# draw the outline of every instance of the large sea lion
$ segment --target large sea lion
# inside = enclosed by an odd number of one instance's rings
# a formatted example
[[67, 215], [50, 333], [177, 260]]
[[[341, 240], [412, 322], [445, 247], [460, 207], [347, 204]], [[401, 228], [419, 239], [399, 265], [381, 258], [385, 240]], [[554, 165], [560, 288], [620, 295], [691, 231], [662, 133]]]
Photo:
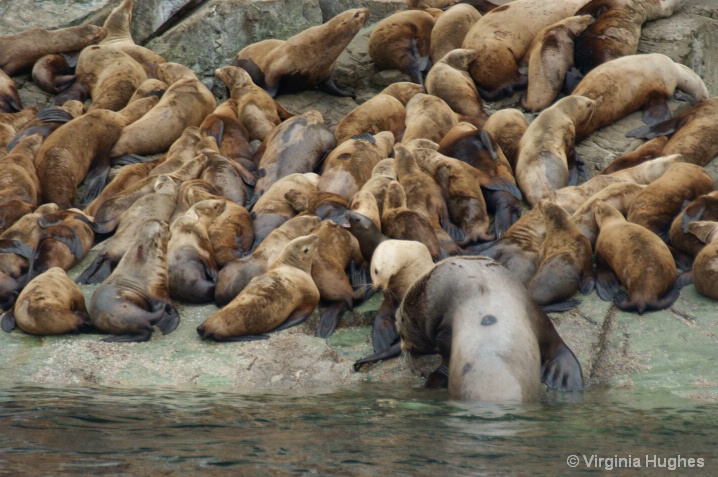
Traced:
[[458, 4], [450, 7], [441, 15], [437, 18], [431, 31], [430, 46], [430, 55], [432, 63], [435, 64], [445, 56], [450, 51], [461, 48], [463, 42], [466, 35], [472, 26], [481, 18], [481, 14], [477, 9], [470, 5], [462, 4]]
[[583, 389], [583, 380], [580, 364], [567, 345], [561, 339], [547, 315], [534, 303], [524, 286], [510, 276], [509, 272], [493, 260], [483, 257], [460, 257], [444, 260], [414, 283], [407, 293], [397, 313], [397, 326], [403, 351], [412, 354], [430, 354], [438, 351], [442, 358], [442, 366], [430, 376], [426, 384], [448, 384], [449, 396], [454, 399], [505, 402], [512, 401], [523, 402], [539, 400], [542, 381], [552, 388]]
[[261, 339], [266, 332], [275, 331], [299, 324], [309, 316], [319, 302], [320, 294], [311, 276], [312, 262], [318, 240], [318, 235], [310, 235], [296, 238], [287, 244], [266, 273], [253, 279], [244, 290], [226, 306], [209, 317], [196, 329], [202, 339], [212, 338], [216, 341], [237, 341]]
[[407, 144], [413, 140], [418, 139], [427, 139], [437, 143], [459, 122], [457, 115], [449, 106], [445, 101], [440, 98], [428, 94], [418, 93], [409, 100], [406, 106], [406, 128], [402, 140], [402, 144]]
[[472, 79], [467, 70], [472, 61], [478, 56], [478, 52], [474, 50], [458, 49], [449, 52], [434, 64], [426, 77], [426, 85], [427, 93], [443, 99], [450, 108], [456, 113], [485, 120], [489, 116], [484, 112], [481, 98]]
[[87, 222], [86, 217], [77, 209], [68, 209], [44, 215], [38, 222], [46, 237], [40, 243], [37, 249], [34, 269], [35, 273], [42, 273], [50, 268], [59, 267], [67, 271], [82, 260], [87, 255], [94, 244], [95, 235], [91, 227]]
[[692, 201], [685, 207], [681, 213], [676, 216], [671, 225], [669, 231], [669, 241], [670, 245], [679, 251], [688, 254], [693, 257], [697, 255], [704, 246], [706, 242], [702, 241], [698, 235], [691, 232], [688, 226], [695, 221], [718, 221], [718, 191], [714, 191], [705, 195], [701, 195]]
[[2, 328], [4, 332], [9, 332], [16, 327], [29, 334], [44, 336], [78, 332], [87, 328], [90, 323], [83, 295], [80, 289], [67, 275], [63, 269], [55, 267], [33, 278], [19, 294], [12, 311], [6, 313], [2, 318]]
[[169, 299], [167, 269], [167, 245], [169, 237], [169, 228], [165, 222], [154, 220], [148, 220], [143, 223], [137, 235], [111, 275], [95, 290], [91, 298], [89, 309], [90, 320], [97, 329], [103, 332], [118, 335], [102, 340], [109, 342], [129, 342], [146, 341], [151, 339], [154, 324], [165, 334], [172, 332], [179, 323], [179, 314]]
[[158, 165], [158, 161], [134, 164], [130, 164], [122, 167], [96, 198], [83, 209], [83, 212], [90, 217], [94, 217], [98, 210], [105, 202], [129, 187], [133, 184], [147, 177], [151, 170]]
[[18, 112], [23, 109], [22, 102], [19, 96], [16, 85], [13, 79], [6, 74], [0, 68], [0, 113], [7, 113]]
[[37, 134], [23, 138], [6, 156], [0, 158], [0, 232], [5, 230], [17, 220], [24, 215], [31, 212], [39, 205], [40, 193], [40, 184], [34, 165], [34, 159], [43, 139]]
[[529, 126], [528, 122], [522, 112], [513, 108], [504, 108], [490, 115], [483, 128], [495, 141], [501, 149], [509, 163], [512, 171], [515, 169], [518, 158], [519, 143], [521, 138]]
[[149, 49], [136, 44], [131, 34], [130, 29], [135, 1], [133, 0], [123, 0], [117, 7], [113, 9], [105, 21], [103, 25], [107, 32], [106, 36], [100, 43], [123, 51], [132, 57], [139, 63], [163, 63], [167, 61], [161, 56]]
[[688, 230], [704, 243], [705, 247], [698, 253], [693, 263], [692, 274], [692, 279], [697, 291], [703, 295], [718, 301], [718, 277], [716, 271], [718, 268], [718, 222], [710, 221], [697, 221], [688, 224]]
[[254, 83], [266, 89], [272, 97], [281, 92], [293, 92], [316, 87], [328, 93], [343, 96], [351, 96], [348, 92], [340, 90], [333, 82], [333, 74], [337, 59], [344, 49], [366, 22], [369, 16], [369, 10], [365, 8], [345, 10], [322, 25], [309, 28], [291, 37], [284, 42], [277, 40], [266, 40], [247, 46], [238, 53], [232, 64], [243, 68], [249, 72]]

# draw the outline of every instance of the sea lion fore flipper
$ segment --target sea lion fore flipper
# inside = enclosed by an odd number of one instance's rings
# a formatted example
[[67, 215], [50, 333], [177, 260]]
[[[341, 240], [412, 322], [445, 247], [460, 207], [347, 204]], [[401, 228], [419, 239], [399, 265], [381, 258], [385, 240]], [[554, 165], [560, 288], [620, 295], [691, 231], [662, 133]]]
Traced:
[[163, 335], [167, 335], [176, 329], [180, 321], [180, 317], [178, 312], [176, 308], [170, 303], [166, 303], [164, 306], [165, 310], [163, 315], [161, 319], [157, 322], [156, 326], [162, 331]]
[[320, 315], [320, 319], [315, 336], [323, 338], [327, 338], [332, 335], [343, 313], [351, 308], [346, 301], [338, 301], [326, 307]]
[[74, 119], [74, 116], [67, 111], [59, 107], [55, 106], [52, 106], [41, 109], [35, 116], [43, 122], [55, 122], [66, 123]]
[[560, 313], [568, 311], [580, 305], [581, 301], [577, 300], [566, 300], [564, 301], [555, 303], [551, 303], [543, 306], [540, 308], [546, 313]]
[[375, 353], [380, 353], [390, 348], [399, 338], [395, 323], [395, 312], [397, 306], [390, 297], [385, 297], [385, 299], [376, 315], [375, 315], [372, 327], [372, 342]]
[[577, 359], [571, 350], [562, 342], [550, 356], [547, 356], [542, 366], [542, 382], [551, 389], [582, 390], [584, 386], [581, 367]]
[[110, 169], [110, 159], [108, 154], [101, 154], [96, 157], [90, 167], [90, 169], [83, 181], [85, 188], [84, 202], [88, 203], [95, 199], [98, 196], [105, 186]]
[[449, 376], [449, 359], [442, 357], [442, 362], [440, 366], [435, 370], [430, 373], [425, 380], [424, 387], [430, 389], [444, 389], [448, 388]]
[[595, 288], [597, 293], [602, 300], [607, 301], [613, 300], [616, 295], [620, 290], [621, 285], [615, 273], [611, 269], [604, 265], [605, 266], [598, 265], [595, 283]]
[[331, 76], [317, 86], [319, 90], [328, 94], [341, 97], [347, 97], [356, 98], [356, 94], [349, 90], [345, 90], [341, 89], [335, 84], [332, 76]]
[[676, 132], [680, 127], [678, 118], [671, 118], [665, 121], [649, 125], [645, 125], [634, 129], [626, 133], [626, 137], [633, 137], [643, 139], [652, 139], [661, 136], [670, 135]]
[[0, 322], [1, 327], [4, 332], [9, 333], [16, 327], [16, 323], [14, 314], [14, 310], [11, 309], [4, 314]]
[[651, 100], [644, 108], [643, 122], [649, 125], [657, 124], [671, 119], [671, 112], [666, 101], [662, 99]]
[[371, 364], [379, 361], [396, 357], [400, 355], [401, 351], [400, 342], [397, 340], [392, 346], [384, 350], [375, 353], [371, 355], [356, 361], [353, 366], [356, 373], [366, 364]]

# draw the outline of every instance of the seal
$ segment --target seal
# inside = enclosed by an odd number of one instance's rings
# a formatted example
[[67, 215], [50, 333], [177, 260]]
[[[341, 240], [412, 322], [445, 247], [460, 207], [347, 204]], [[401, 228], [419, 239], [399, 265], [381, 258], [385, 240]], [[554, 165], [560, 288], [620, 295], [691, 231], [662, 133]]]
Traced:
[[408, 9], [398, 11], [378, 22], [370, 34], [368, 47], [369, 55], [376, 66], [379, 70], [397, 69], [410, 77], [412, 81], [420, 85], [424, 84], [423, 73], [431, 67], [430, 50], [431, 32], [436, 18], [429, 11]]
[[143, 223], [137, 235], [111, 275], [95, 290], [90, 300], [89, 314], [92, 325], [102, 332], [117, 335], [102, 340], [109, 342], [132, 342], [147, 341], [151, 338], [154, 324], [166, 335], [173, 331], [179, 323], [179, 314], [169, 300], [167, 270], [167, 245], [170, 232], [166, 223], [155, 220], [148, 220]]
[[[596, 291], [603, 300], [612, 300], [619, 309], [626, 311], [636, 311], [640, 314], [650, 311], [662, 310], [672, 305], [678, 297], [683, 283], [682, 279], [678, 280], [675, 262], [666, 244], [650, 230], [640, 225], [628, 222], [614, 207], [597, 200], [594, 205], [594, 215], [600, 231], [596, 243]], [[621, 283], [628, 289], [628, 295], [621, 290]]]
[[493, 138], [504, 154], [510, 165], [512, 171], [515, 170], [518, 157], [519, 143], [521, 138], [527, 129], [529, 124], [522, 112], [513, 108], [505, 108], [491, 114], [484, 125], [483, 130], [487, 132]]
[[266, 40], [247, 46], [238, 53], [232, 65], [241, 67], [249, 72], [254, 83], [267, 90], [272, 97], [279, 93], [289, 93], [317, 87], [324, 92], [341, 96], [352, 96], [349, 92], [341, 90], [334, 84], [333, 74], [337, 59], [344, 49], [368, 20], [370, 11], [366, 8], [345, 10], [322, 25], [311, 27], [291, 37], [284, 42], [277, 40]]
[[[513, 278], [507, 270], [492, 260], [484, 257], [457, 257], [444, 260], [414, 283], [407, 293], [397, 313], [397, 326], [403, 351], [412, 355], [435, 353], [437, 349], [442, 358], [442, 366], [429, 377], [428, 385], [447, 384], [452, 399], [504, 402], [528, 402], [540, 399], [542, 381], [552, 388], [575, 390], [584, 388], [581, 367], [573, 353], [561, 338], [546, 314], [534, 303], [524, 286]], [[482, 385], [491, 381], [491, 386]]]
[[44, 336], [79, 332], [85, 330], [90, 323], [83, 295], [79, 287], [69, 278], [64, 270], [58, 267], [54, 267], [32, 279], [19, 294], [12, 311], [7, 312], [2, 318], [2, 328], [4, 332], [9, 332], [16, 327], [28, 334]]
[[528, 284], [529, 293], [537, 304], [541, 306], [566, 300], [575, 294], [578, 289], [584, 295], [590, 294], [594, 287], [593, 260], [593, 250], [590, 242], [580, 231], [567, 212], [560, 206], [543, 198], [539, 203], [539, 208], [544, 219], [546, 234], [540, 250], [538, 259], [539, 265], [535, 274]]
[[32, 69], [31, 76], [33, 81], [39, 88], [48, 93], [53, 94], [57, 94], [68, 87], [75, 79], [74, 68], [69, 65], [66, 56], [59, 54], [51, 54], [44, 56], [36, 61]]
[[688, 230], [706, 245], [697, 255], [694, 261], [692, 271], [692, 277], [696, 290], [703, 295], [715, 300], [718, 299], [718, 278], [716, 274], [718, 262], [718, 223], [711, 221], [696, 221], [688, 224]]
[[7, 75], [12, 77], [30, 70], [33, 64], [39, 59], [47, 54], [78, 51], [89, 45], [99, 42], [106, 36], [107, 32], [104, 28], [93, 25], [83, 25], [54, 30], [31, 29], [18, 34], [0, 36], [0, 42], [3, 46], [0, 56], [0, 67]]
[[453, 50], [461, 48], [465, 37], [473, 25], [481, 18], [481, 14], [476, 8], [471, 5], [463, 4], [457, 4], [450, 7], [436, 19], [435, 23], [431, 31], [430, 44], [430, 55], [432, 63], [436, 64], [448, 53]]
[[668, 141], [668, 136], [660, 136], [644, 143], [632, 151], [615, 158], [601, 173], [608, 174], [637, 165], [652, 159], [663, 156], [662, 151]]
[[574, 41], [593, 21], [593, 17], [589, 15], [577, 15], [560, 21], [541, 30], [534, 39], [518, 70], [523, 72], [525, 67], [528, 78], [527, 90], [520, 103], [523, 108], [530, 112], [540, 111], [550, 106], [562, 90], [567, 73], [574, 65]]
[[575, 14], [577, 10], [586, 4], [588, 0], [570, 0], [561, 2], [539, 3], [529, 0], [515, 0], [509, 4], [498, 7], [483, 16], [474, 24], [466, 35], [462, 47], [479, 51], [479, 55], [470, 68], [470, 74], [477, 84], [477, 89], [485, 100], [495, 101], [513, 92], [514, 88], [526, 86], [526, 76], [519, 74], [519, 64], [528, 51], [532, 41], [542, 29]]
[[139, 63], [148, 63], [153, 64], [164, 63], [167, 61], [161, 56], [149, 49], [136, 44], [133, 39], [130, 30], [131, 23], [135, 4], [135, 0], [123, 0], [117, 7], [113, 9], [105, 21], [103, 25], [107, 32], [106, 36], [99, 44], [111, 46], [128, 54]]
[[408, 102], [406, 106], [406, 128], [402, 140], [402, 144], [407, 144], [413, 140], [418, 139], [427, 139], [437, 143], [459, 122], [456, 114], [443, 99], [427, 94], [420, 93], [413, 96]]
[[5, 156], [0, 159], [0, 232], [4, 231], [24, 215], [31, 212], [39, 205], [40, 191], [40, 183], [35, 170], [34, 158], [41, 145], [42, 139], [39, 135], [32, 135], [24, 138]]
[[458, 114], [478, 118], [484, 122], [489, 116], [484, 112], [482, 101], [474, 82], [467, 70], [472, 61], [478, 56], [478, 50], [456, 49], [448, 53], [432, 66], [426, 77], [426, 87], [428, 94], [436, 96], [444, 100], [449, 107]]
[[[570, 184], [575, 185], [582, 165], [575, 156], [576, 131], [590, 120], [599, 103], [591, 99], [579, 96], [567, 96], [546, 109], [531, 123], [521, 139], [519, 146], [519, 154], [515, 170], [517, 183], [528, 203], [534, 205], [543, 198], [549, 196], [551, 192]], [[573, 181], [569, 176], [571, 170], [575, 170]]]
[[102, 109], [91, 111], [61, 126], [42, 144], [35, 160], [38, 177], [40, 181], [43, 201], [56, 203], [60, 208], [67, 209], [73, 206], [79, 185], [84, 181], [86, 186], [85, 199], [93, 200], [104, 186], [110, 166], [109, 159], [109, 152], [123, 133], [124, 127], [135, 122], [159, 102], [157, 97], [148, 97], [130, 104], [119, 112]]
[[615, 122], [640, 108], [644, 108], [644, 122], [654, 124], [670, 118], [670, 111], [665, 102], [677, 89], [692, 97], [697, 102], [708, 99], [710, 95], [702, 79], [688, 67], [675, 62], [665, 55], [654, 53], [621, 57], [602, 64], [590, 71], [575, 88], [572, 95], [587, 97], [596, 101], [595, 111], [590, 120], [576, 128], [576, 140], [581, 141], [593, 132]]
[[278, 331], [301, 323], [309, 316], [320, 301], [320, 293], [311, 276], [312, 262], [319, 236], [315, 234], [296, 238], [287, 244], [280, 255], [266, 273], [253, 279], [244, 290], [226, 306], [210, 316], [196, 329], [202, 339], [212, 339], [216, 341], [241, 341], [266, 338], [263, 334], [272, 331]]
[[365, 133], [376, 135], [383, 131], [390, 131], [394, 136], [396, 142], [401, 141], [405, 128], [406, 111], [405, 107], [407, 102], [415, 95], [424, 91], [421, 85], [409, 82], [397, 82], [388, 86], [378, 94], [369, 99], [344, 116], [337, 125], [335, 135], [338, 145], [355, 136]]
[[13, 79], [6, 74], [0, 69], [0, 113], [9, 113], [18, 112], [23, 109], [22, 103], [18, 93], [16, 85]]
[[693, 257], [697, 255], [704, 246], [706, 242], [700, 239], [698, 235], [691, 232], [688, 226], [693, 222], [702, 221], [718, 221], [718, 191], [713, 191], [708, 194], [699, 196], [688, 204], [675, 218], [672, 223], [669, 230], [669, 240], [670, 246]]

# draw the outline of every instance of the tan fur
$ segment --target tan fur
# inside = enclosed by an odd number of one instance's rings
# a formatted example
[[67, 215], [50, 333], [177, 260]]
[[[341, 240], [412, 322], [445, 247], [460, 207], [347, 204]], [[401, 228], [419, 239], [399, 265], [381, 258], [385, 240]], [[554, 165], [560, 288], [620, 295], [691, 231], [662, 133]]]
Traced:
[[42, 142], [42, 138], [38, 135], [32, 135], [24, 138], [5, 156], [0, 159], [0, 231], [5, 230], [24, 214], [29, 213], [39, 205], [40, 193], [40, 183], [35, 169], [34, 158]]
[[439, 143], [446, 133], [459, 122], [456, 113], [440, 98], [426, 94], [420, 93], [413, 96], [406, 105], [406, 129], [402, 140], [402, 144], [406, 144], [415, 139], [427, 139]]
[[430, 48], [430, 56], [433, 64], [435, 64], [449, 52], [455, 49], [461, 48], [465, 37], [473, 25], [481, 18], [481, 13], [471, 5], [459, 4], [451, 7], [442, 14], [436, 21], [431, 33]]
[[135, 0], [124, 0], [115, 8], [114, 8], [104, 23], [103, 27], [107, 30], [107, 37], [99, 44], [111, 46], [123, 51], [132, 57], [139, 63], [150, 63], [157, 64], [167, 62], [164, 58], [149, 49], [136, 44], [133, 39], [130, 30]]
[[704, 248], [697, 255], [693, 263], [693, 281], [698, 292], [714, 300], [718, 300], [718, 222], [697, 221], [689, 224], [688, 230], [706, 244]]
[[510, 164], [512, 169], [515, 170], [518, 157], [519, 145], [520, 141], [529, 125], [525, 117], [521, 111], [511, 108], [505, 108], [491, 114], [484, 125], [483, 129], [489, 133], [499, 146]]
[[457, 49], [449, 52], [432, 67], [426, 78], [426, 88], [428, 93], [444, 100], [451, 109], [457, 113], [472, 117], [488, 117], [483, 111], [483, 103], [472, 78], [468, 72], [468, 68], [472, 61], [478, 56], [478, 52], [474, 50]]

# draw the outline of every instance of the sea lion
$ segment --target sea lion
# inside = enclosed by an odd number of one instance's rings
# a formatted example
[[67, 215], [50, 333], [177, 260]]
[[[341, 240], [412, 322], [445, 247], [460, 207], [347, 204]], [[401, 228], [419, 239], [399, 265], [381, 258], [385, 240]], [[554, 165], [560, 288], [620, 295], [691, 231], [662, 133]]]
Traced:
[[0, 113], [7, 113], [18, 112], [23, 109], [22, 102], [19, 96], [16, 85], [13, 79], [6, 74], [0, 68]]
[[[659, 237], [643, 226], [629, 222], [613, 207], [597, 200], [594, 204], [594, 215], [600, 230], [595, 246], [596, 262], [596, 291], [603, 300], [612, 300], [619, 309], [626, 311], [637, 311], [640, 315], [644, 312], [664, 309], [672, 305], [678, 297], [682, 281], [677, 279], [677, 272], [674, 260], [667, 246]], [[621, 283], [628, 289], [628, 296], [620, 289]]]
[[213, 314], [196, 329], [202, 339], [212, 338], [216, 341], [240, 341], [264, 338], [263, 333], [288, 328], [304, 321], [319, 303], [320, 294], [310, 274], [318, 237], [314, 234], [297, 238], [288, 243], [266, 273], [255, 277], [241, 293], [222, 309]]
[[333, 74], [337, 59], [343, 50], [365, 24], [369, 16], [369, 10], [365, 8], [345, 10], [321, 25], [309, 28], [291, 37], [284, 42], [277, 40], [266, 40], [247, 46], [238, 53], [232, 65], [241, 67], [249, 72], [254, 83], [267, 90], [272, 97], [280, 93], [289, 93], [317, 87], [324, 92], [341, 96], [349, 96], [353, 94], [341, 90], [334, 84]]
[[576, 39], [576, 62], [578, 69], [585, 73], [603, 63], [623, 56], [632, 55], [637, 52], [642, 25], [646, 22], [671, 16], [674, 9], [681, 6], [686, 0], [592, 0], [578, 11], [577, 15], [590, 14], [597, 20], [589, 28]]
[[209, 226], [215, 221], [224, 210], [226, 200], [206, 200], [193, 205], [187, 213], [173, 222], [170, 228], [171, 235], [168, 245], [168, 258], [169, 292], [171, 297], [193, 303], [202, 303], [212, 301], [215, 295], [215, 285], [217, 277], [218, 268], [213, 256], [211, 243], [208, 233]]
[[198, 79], [192, 70], [176, 63], [165, 63], [157, 66], [159, 79], [170, 85], [154, 108], [140, 120], [124, 128], [121, 135], [110, 152], [111, 158], [131, 154], [147, 155], [166, 151], [188, 126], [199, 126], [205, 117], [216, 108], [216, 100], [207, 87]]
[[38, 134], [23, 138], [6, 156], [0, 158], [0, 232], [4, 231], [23, 215], [31, 212], [39, 205], [40, 191], [40, 184], [34, 165], [34, 158], [43, 140]]
[[59, 267], [67, 271], [82, 260], [89, 252], [94, 244], [94, 233], [85, 216], [78, 209], [68, 209], [44, 215], [38, 222], [47, 237], [40, 242], [36, 252], [34, 268], [35, 273], [42, 273], [51, 268]]
[[665, 55], [653, 53], [651, 54], [631, 55], [615, 59], [600, 65], [589, 72], [574, 89], [572, 95], [594, 99], [597, 103], [593, 115], [589, 121], [578, 126], [576, 130], [576, 140], [581, 141], [594, 131], [615, 122], [640, 108], [644, 108], [644, 121], [651, 124], [660, 122], [670, 117], [670, 111], [665, 102], [678, 88], [698, 102], [708, 99], [710, 95], [702, 79], [688, 67], [675, 62]]
[[426, 85], [427, 93], [443, 99], [450, 108], [457, 113], [486, 120], [488, 116], [483, 109], [483, 103], [472, 78], [467, 71], [470, 64], [479, 55], [476, 50], [457, 49], [449, 52], [437, 62], [433, 66], [426, 76]]
[[431, 65], [430, 50], [431, 31], [434, 25], [436, 15], [424, 10], [401, 10], [394, 13], [378, 22], [370, 34], [368, 48], [369, 54], [376, 67], [382, 70], [387, 69], [397, 69], [410, 77], [412, 81], [420, 85], [424, 84], [423, 72], [427, 71]]
[[285, 194], [285, 198], [300, 215], [316, 215], [322, 220], [329, 220], [336, 221], [343, 217], [349, 206], [349, 202], [340, 195], [329, 192], [320, 191], [305, 193], [292, 189]]
[[264, 141], [276, 126], [293, 115], [287, 111], [262, 88], [256, 85], [247, 71], [237, 66], [225, 66], [214, 71], [214, 76], [224, 82], [230, 90], [230, 98], [236, 102], [237, 117], [246, 128], [249, 134], [248, 139]]
[[574, 41], [593, 21], [593, 17], [589, 15], [578, 15], [564, 19], [541, 30], [534, 39], [518, 70], [522, 71], [525, 66], [528, 83], [526, 94], [522, 96], [520, 104], [526, 110], [533, 113], [549, 107], [562, 90], [567, 72], [574, 66]]
[[536, 273], [528, 284], [529, 292], [536, 303], [541, 306], [566, 300], [572, 296], [579, 289], [584, 296], [590, 294], [594, 289], [593, 254], [591, 243], [579, 230], [568, 213], [560, 206], [543, 198], [539, 203], [539, 208], [544, 219], [546, 234], [540, 250], [538, 260], [539, 266]]
[[466, 35], [461, 48], [479, 50], [479, 56], [472, 64], [469, 70], [483, 99], [494, 101], [512, 93], [515, 87], [525, 86], [527, 78], [519, 73], [519, 63], [525, 56], [535, 36], [544, 28], [570, 16], [574, 15], [577, 10], [587, 3], [587, 0], [570, 0], [559, 2], [541, 3], [530, 0], [516, 0], [508, 4], [498, 7], [483, 16], [474, 24]]
[[130, 30], [130, 28], [135, 0], [124, 0], [115, 8], [114, 8], [106, 19], [103, 25], [107, 32], [106, 36], [99, 44], [111, 46], [126, 53], [135, 59], [139, 63], [150, 63], [154, 64], [167, 62], [164, 58], [151, 50], [136, 44], [133, 39]]
[[241, 206], [245, 205], [252, 194], [252, 187], [256, 182], [256, 177], [239, 163], [236, 163], [217, 153], [207, 154], [208, 158], [208, 162], [200, 178], [207, 181], [214, 186], [219, 195], [223, 196], [235, 203]]
[[370, 192], [375, 198], [379, 211], [380, 217], [383, 210], [383, 206], [387, 184], [392, 180], [396, 180], [397, 177], [394, 165], [395, 164], [395, 160], [391, 158], [387, 158], [378, 162], [372, 171], [372, 175], [363, 186], [361, 190]]
[[646, 187], [634, 200], [625, 218], [630, 222], [641, 225], [653, 232], [665, 241], [668, 239], [668, 231], [673, 220], [679, 213], [684, 203], [692, 200], [713, 190], [714, 185], [713, 178], [703, 167], [686, 163], [677, 163], [668, 168], [665, 173]]
[[470, 5], [462, 4], [458, 4], [450, 7], [441, 15], [437, 18], [431, 31], [430, 44], [430, 57], [433, 64], [435, 64], [445, 56], [450, 51], [461, 48], [463, 42], [466, 35], [472, 26], [481, 18], [481, 14], [477, 9]]
[[679, 251], [688, 254], [693, 257], [698, 254], [705, 244], [697, 235], [691, 232], [688, 227], [689, 224], [696, 221], [718, 221], [718, 191], [714, 191], [705, 195], [699, 196], [688, 204], [681, 213], [677, 215], [673, 221], [669, 230], [669, 241], [670, 245]]
[[239, 119], [237, 112], [237, 102], [231, 98], [219, 105], [212, 113], [205, 118], [200, 126], [200, 133], [206, 136], [210, 135], [214, 137], [217, 142], [220, 154], [230, 160], [252, 171], [257, 169], [251, 160], [254, 151], [250, 144], [250, 137], [249, 132]]
[[153, 326], [157, 325], [165, 335], [173, 331], [179, 323], [179, 314], [169, 300], [167, 270], [167, 245], [169, 237], [169, 228], [165, 222], [154, 220], [146, 220], [142, 225], [137, 235], [132, 241], [127, 252], [122, 258], [113, 272], [94, 292], [90, 300], [89, 311], [90, 320], [95, 327], [102, 332], [118, 335], [102, 340], [109, 342], [133, 342], [150, 340], [153, 332]]
[[560, 337], [547, 315], [533, 302], [524, 286], [510, 276], [508, 271], [492, 260], [484, 257], [458, 257], [442, 261], [413, 284], [407, 293], [397, 313], [397, 326], [403, 352], [413, 354], [430, 354], [438, 351], [442, 358], [442, 366], [429, 377], [427, 384], [434, 384], [438, 381], [448, 385], [450, 397], [454, 399], [503, 402], [512, 401], [525, 402], [539, 400], [542, 381], [552, 388], [574, 390], [583, 388], [582, 368], [573, 353]]
[[64, 209], [71, 208], [75, 200], [78, 186], [84, 181], [87, 189], [85, 197], [90, 200], [97, 196], [104, 186], [110, 166], [110, 151], [120, 137], [127, 125], [134, 123], [147, 113], [159, 100], [155, 97], [147, 97], [130, 104], [119, 112], [102, 109], [93, 110], [61, 126], [42, 144], [35, 160], [38, 175], [41, 185], [43, 201], [53, 202]]
[[[579, 96], [567, 96], [546, 109], [531, 123], [520, 141], [518, 158], [515, 172], [518, 185], [528, 203], [533, 205], [556, 190], [568, 185], [575, 185], [580, 172], [580, 165], [575, 156], [576, 131], [589, 121], [598, 105], [594, 100]], [[569, 176], [571, 170], [575, 170], [573, 181]]]
[[2, 328], [4, 332], [9, 332], [16, 327], [29, 334], [44, 336], [79, 332], [87, 328], [90, 323], [83, 295], [80, 289], [67, 275], [63, 269], [55, 267], [33, 278], [19, 294], [12, 311], [6, 313], [2, 318]]
[[663, 156], [662, 151], [668, 140], [668, 136], [660, 136], [644, 143], [632, 151], [615, 158], [601, 173], [604, 174], [610, 174], [614, 172], [640, 164], [651, 159]]
[[394, 136], [388, 130], [375, 135], [365, 134], [354, 137], [341, 143], [330, 152], [322, 164], [322, 172], [317, 186], [320, 191], [336, 193], [349, 201], [372, 176], [373, 170], [380, 160], [387, 158], [393, 152]]
[[96, 43], [103, 39], [107, 33], [104, 28], [93, 25], [83, 25], [54, 30], [34, 29], [28, 30], [18, 34], [0, 36], [0, 42], [3, 46], [0, 56], [0, 67], [8, 76], [14, 76], [27, 71], [39, 59], [47, 54], [78, 51], [91, 44]]
[[509, 163], [512, 171], [515, 170], [518, 157], [519, 141], [527, 129], [529, 124], [522, 112], [513, 108], [504, 108], [490, 115], [483, 128], [495, 141], [501, 149]]
[[17, 129], [17, 134], [7, 146], [11, 150], [22, 138], [35, 134], [39, 134], [44, 140], [53, 132], [60, 127], [73, 119], [77, 118], [85, 113], [84, 105], [78, 101], [74, 100], [70, 100], [61, 106], [49, 106], [38, 111], [34, 118]]
[[459, 121], [456, 114], [445, 101], [438, 97], [422, 93], [418, 93], [409, 100], [406, 106], [406, 128], [402, 140], [402, 144], [407, 144], [413, 140], [418, 139], [428, 139], [434, 142], [439, 143], [449, 130], [455, 126]]
[[102, 204], [133, 184], [147, 177], [150, 171], [157, 166], [159, 161], [154, 161], [146, 163], [130, 164], [122, 167], [107, 185], [103, 189], [99, 195], [83, 209], [83, 213], [93, 218]]
[[68, 87], [75, 79], [74, 68], [69, 65], [66, 56], [59, 54], [48, 54], [37, 60], [33, 66], [31, 74], [33, 82], [41, 89], [50, 94], [57, 94]]
[[373, 223], [377, 230], [381, 231], [381, 216], [375, 196], [368, 190], [361, 190], [352, 197], [350, 204], [350, 210], [367, 218]]
[[696, 221], [688, 224], [688, 230], [706, 245], [697, 255], [693, 263], [692, 274], [693, 282], [697, 291], [703, 295], [718, 301], [718, 278], [715, 273], [718, 268], [718, 223], [711, 221]]
[[355, 136], [367, 133], [375, 135], [383, 131], [390, 131], [394, 136], [396, 142], [401, 141], [405, 128], [406, 111], [405, 107], [408, 101], [415, 95], [424, 91], [423, 86], [409, 82], [397, 82], [388, 86], [379, 93], [360, 105], [343, 117], [337, 125], [335, 135], [338, 145]]

